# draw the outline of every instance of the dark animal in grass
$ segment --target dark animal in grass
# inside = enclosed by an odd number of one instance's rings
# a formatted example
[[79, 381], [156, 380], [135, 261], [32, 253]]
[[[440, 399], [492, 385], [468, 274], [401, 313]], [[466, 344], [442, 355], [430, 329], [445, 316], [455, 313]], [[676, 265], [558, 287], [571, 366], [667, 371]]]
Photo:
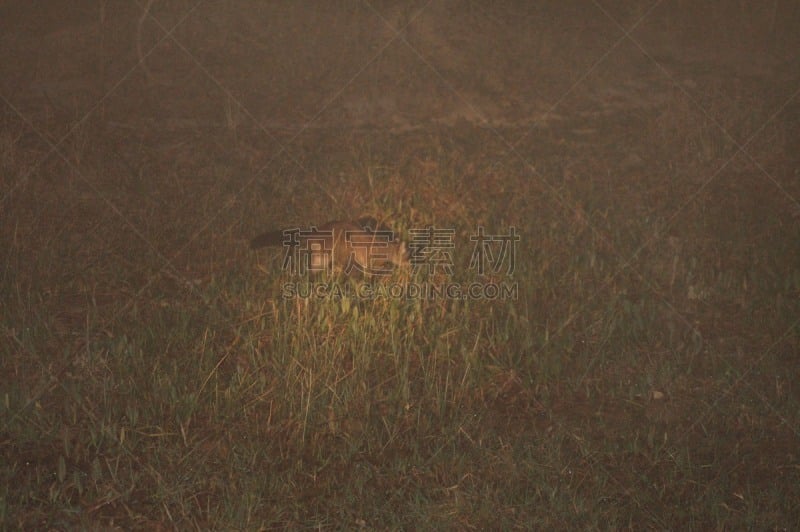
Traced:
[[409, 254], [405, 243], [396, 238], [392, 230], [371, 217], [363, 217], [353, 221], [331, 221], [319, 226], [313, 226], [306, 230], [298, 228], [267, 231], [253, 238], [250, 243], [251, 249], [284, 246], [287, 252], [284, 262], [284, 269], [290, 266], [289, 260], [296, 260], [299, 266], [310, 272], [331, 273], [358, 276], [367, 276], [388, 274], [396, 267], [403, 267], [409, 264]]

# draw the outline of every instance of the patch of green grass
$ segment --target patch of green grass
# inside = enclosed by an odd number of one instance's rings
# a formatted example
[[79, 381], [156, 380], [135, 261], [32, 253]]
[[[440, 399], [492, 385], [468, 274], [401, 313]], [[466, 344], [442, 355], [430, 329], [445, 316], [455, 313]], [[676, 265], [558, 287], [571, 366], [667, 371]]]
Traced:
[[[781, 214], [779, 196], [735, 174], [687, 203], [690, 174], [622, 175], [612, 184], [588, 170], [618, 155], [612, 143], [574, 163], [581, 179], [559, 179], [560, 157], [543, 160], [541, 176], [490, 167], [498, 147], [492, 133], [476, 129], [458, 139], [446, 131], [407, 138], [364, 137], [354, 155], [336, 151], [340, 139], [314, 138], [315, 149], [331, 154], [340, 169], [353, 168], [352, 199], [336, 195], [338, 177], [330, 177], [339, 217], [365, 205], [388, 213], [406, 239], [411, 228], [433, 226], [455, 229], [455, 282], [517, 282], [516, 300], [281, 298], [283, 283], [296, 280], [279, 272], [280, 251], [250, 255], [231, 227], [253, 227], [283, 200], [261, 196], [255, 185], [239, 214], [212, 218], [217, 205], [174, 202], [174, 210], [160, 213], [170, 230], [147, 232], [152, 243], [126, 255], [129, 228], [109, 226], [101, 213], [66, 211], [74, 238], [65, 241], [62, 227], [23, 209], [49, 194], [33, 185], [21, 188], [9, 215], [19, 223], [4, 225], [0, 365], [0, 522], [4, 528], [162, 528], [241, 529], [313, 527], [350, 528], [782, 528], [798, 519], [796, 354], [799, 348], [800, 228]], [[513, 224], [521, 235], [515, 273], [480, 276], [468, 270], [471, 235], [478, 224], [502, 234]], [[331, 198], [303, 191], [309, 225], [330, 211]], [[537, 138], [517, 150], [563, 151], [557, 139]], [[208, 219], [214, 228], [177, 251], [174, 234], [194, 235]], [[106, 251], [95, 261], [82, 252], [91, 245]]]

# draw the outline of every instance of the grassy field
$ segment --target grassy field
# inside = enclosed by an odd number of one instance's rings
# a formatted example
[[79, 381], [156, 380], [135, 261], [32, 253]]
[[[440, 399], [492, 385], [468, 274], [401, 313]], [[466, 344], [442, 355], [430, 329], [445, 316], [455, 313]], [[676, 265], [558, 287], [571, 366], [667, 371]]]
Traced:
[[[227, 126], [208, 134], [129, 130], [104, 120], [105, 102], [90, 115], [49, 107], [33, 121], [5, 94], [0, 134], [0, 339], [0, 528], [7, 529], [417, 529], [790, 529], [800, 521], [800, 185], [797, 162], [798, 103], [760, 80], [739, 80], [730, 91], [711, 83], [692, 91], [674, 89], [658, 106], [561, 122], [557, 127], [426, 127], [401, 133], [367, 129], [310, 129], [301, 135], [266, 133], [226, 106]], [[283, 283], [298, 280], [280, 271], [281, 250], [251, 252], [246, 241], [261, 230], [365, 215], [380, 216], [408, 240], [411, 230], [432, 226], [454, 230], [453, 274], [395, 276], [393, 280], [514, 285], [515, 298], [432, 298], [281, 297]], [[480, 275], [468, 268], [477, 227], [497, 236], [517, 230], [514, 270]]]

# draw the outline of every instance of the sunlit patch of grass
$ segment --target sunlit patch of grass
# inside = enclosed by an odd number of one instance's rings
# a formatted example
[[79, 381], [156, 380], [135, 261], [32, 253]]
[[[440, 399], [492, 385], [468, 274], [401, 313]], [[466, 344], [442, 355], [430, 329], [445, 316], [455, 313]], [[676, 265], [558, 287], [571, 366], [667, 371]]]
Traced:
[[[173, 173], [160, 201], [171, 205], [147, 225], [151, 246], [142, 244], [130, 228], [64, 184], [49, 191], [35, 180], [17, 191], [18, 206], [69, 204], [55, 223], [15, 206], [16, 224], [3, 225], [0, 367], [0, 522], [7, 528], [152, 528], [389, 527], [563, 528], [618, 527], [771, 528], [789, 525], [797, 515], [796, 433], [798, 389], [791, 377], [800, 340], [798, 229], [771, 191], [735, 174], [686, 203], [696, 176], [663, 168], [654, 176], [589, 173], [602, 164], [602, 151], [585, 153], [566, 171], [558, 138], [537, 138], [519, 151], [555, 156], [538, 163], [542, 176], [529, 173], [517, 162], [494, 168], [496, 136], [477, 128], [459, 136], [447, 132], [349, 139], [317, 137], [305, 148], [331, 154], [305, 177], [322, 176], [327, 164], [341, 171], [330, 178], [314, 177], [325, 189], [282, 183], [272, 198], [256, 183], [240, 201], [249, 208], [217, 217], [213, 193], [193, 204], [180, 189], [190, 178]], [[246, 237], [267, 224], [316, 223], [363, 214], [381, 215], [407, 240], [412, 229], [430, 226], [454, 229], [454, 277], [437, 272], [382, 280], [335, 280], [351, 289], [397, 281], [512, 282], [518, 285], [517, 299], [283, 297], [283, 284], [321, 282], [280, 272], [281, 250], [248, 255]], [[502, 271], [481, 276], [468, 268], [476, 225], [501, 235], [513, 224], [521, 236], [513, 276]], [[279, 220], [292, 186], [299, 197], [297, 219]], [[175, 257], [175, 250], [209, 219], [212, 226]], [[21, 175], [24, 152], [3, 157]], [[205, 169], [208, 182], [230, 175]], [[619, 150], [609, 140], [605, 156], [612, 160]], [[711, 140], [711, 157], [728, 154]], [[671, 208], [687, 204], [677, 218]]]

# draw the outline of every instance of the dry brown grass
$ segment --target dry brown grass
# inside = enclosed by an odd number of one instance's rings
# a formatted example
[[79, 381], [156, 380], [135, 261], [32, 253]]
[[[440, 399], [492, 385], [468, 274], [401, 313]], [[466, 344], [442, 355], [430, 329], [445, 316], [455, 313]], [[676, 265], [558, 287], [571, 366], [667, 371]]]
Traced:
[[[427, 11], [390, 2], [310, 7], [304, 4], [194, 3], [156, 0], [137, 34], [141, 11], [134, 3], [92, 13], [62, 6], [35, 17], [22, 3], [1, 8], [29, 33], [3, 28], [0, 141], [0, 528], [266, 529], [271, 528], [789, 528], [799, 518], [797, 354], [800, 350], [800, 184], [797, 179], [797, 110], [790, 5], [719, 10], [718, 4], [658, 6], [635, 31], [650, 57], [626, 40], [601, 61], [620, 34], [606, 16], [586, 17], [584, 4], [529, 7], [442, 2]], [[250, 253], [245, 242], [260, 230], [364, 215], [386, 219], [407, 239], [410, 229], [434, 226], [455, 231], [455, 282], [513, 282], [519, 287], [516, 300], [282, 298], [281, 253]], [[501, 235], [513, 225], [521, 236], [514, 274], [479, 275], [467, 269], [476, 226]], [[647, 12], [623, 3], [604, 7], [625, 26]], [[724, 53], [705, 55], [722, 47], [767, 58], [757, 66]]]

